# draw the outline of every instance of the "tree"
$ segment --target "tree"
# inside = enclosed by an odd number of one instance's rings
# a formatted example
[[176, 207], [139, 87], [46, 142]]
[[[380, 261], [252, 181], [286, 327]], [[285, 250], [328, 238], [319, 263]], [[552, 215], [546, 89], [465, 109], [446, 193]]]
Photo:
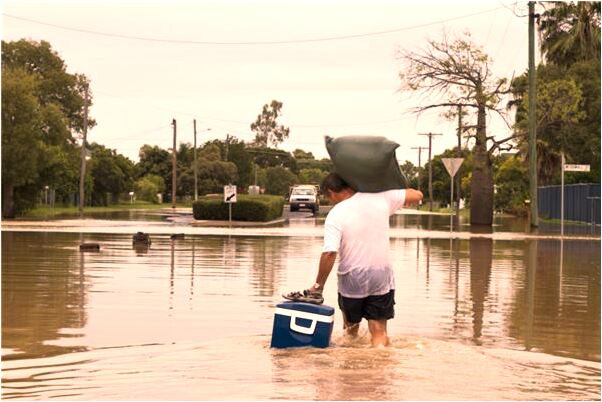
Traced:
[[495, 173], [496, 190], [495, 199], [495, 209], [499, 211], [505, 212], [517, 215], [524, 215], [528, 212], [524, 201], [529, 198], [529, 184], [527, 179], [528, 175], [526, 164], [519, 155], [512, 155], [505, 158]]
[[334, 170], [334, 166], [331, 160], [327, 158], [324, 158], [320, 160], [310, 159], [295, 159], [298, 170], [309, 169], [318, 169], [328, 173]]
[[539, 18], [539, 31], [542, 35], [541, 46], [541, 51], [548, 62], [565, 67], [569, 67], [576, 62], [588, 60], [600, 60], [600, 48], [601, 44], [600, 31], [600, 21], [601, 3], [597, 1], [581, 1], [577, 2], [552, 2], [550, 7]]
[[151, 174], [149, 174], [137, 180], [135, 184], [135, 192], [136, 196], [142, 200], [155, 203], [158, 203], [159, 201], [157, 194], [163, 193], [165, 186], [163, 178], [159, 176]]
[[[538, 69], [537, 100], [537, 164], [539, 181], [542, 185], [551, 184], [558, 175], [560, 163], [560, 152], [568, 150], [568, 144], [578, 125], [584, 118], [582, 91], [574, 80], [562, 73], [558, 67], [541, 65]], [[513, 82], [513, 90], [516, 100], [516, 122], [513, 129], [519, 134], [518, 146], [521, 154], [528, 160], [528, 116], [527, 76], [523, 75]]]
[[156, 175], [163, 178], [165, 186], [163, 192], [164, 199], [167, 199], [167, 194], [171, 192], [172, 172], [172, 157], [168, 151], [163, 149], [158, 146], [153, 146], [146, 144], [139, 149], [139, 161], [136, 167], [136, 177], [140, 178], [149, 174]]
[[133, 190], [134, 172], [134, 163], [122, 155], [117, 153], [116, 150], [107, 148], [101, 144], [92, 143], [90, 147], [92, 155], [89, 165], [89, 170], [93, 180], [92, 204], [104, 206], [118, 202], [118, 198], [120, 194]]
[[300, 183], [307, 184], [321, 184], [323, 180], [327, 175], [328, 173], [316, 168], [309, 169], [300, 169], [298, 177]]
[[[218, 193], [222, 193], [224, 185], [237, 183], [238, 179], [237, 167], [234, 163], [221, 160], [221, 149], [215, 142], [207, 142], [201, 150], [197, 154], [198, 183], [199, 187], [198, 190], [199, 194]], [[180, 169], [177, 189], [180, 194], [185, 195], [192, 195], [194, 192], [194, 166], [187, 166]]]
[[400, 165], [400, 169], [405, 176], [408, 180], [408, 184], [410, 188], [418, 188], [418, 180], [420, 171], [419, 168], [414, 165], [410, 161], [406, 161], [403, 165]]
[[510, 141], [515, 140], [515, 134], [500, 140], [491, 135], [487, 135], [487, 113], [491, 111], [505, 117], [504, 112], [500, 105], [503, 95], [507, 93], [507, 80], [494, 78], [490, 68], [491, 59], [466, 35], [462, 38], [457, 38], [450, 42], [445, 36], [441, 42], [429, 40], [427, 49], [421, 53], [401, 50], [399, 57], [405, 64], [400, 75], [403, 90], [417, 91], [428, 96], [443, 97], [444, 101], [416, 107], [413, 112], [418, 113], [434, 108], [457, 108], [461, 105], [464, 111], [471, 110], [472, 118], [476, 118], [476, 124], [465, 126], [468, 134], [475, 142], [473, 153], [473, 167], [471, 185], [471, 224], [491, 225], [493, 218], [493, 182], [492, 155], [496, 150], [512, 148]]
[[[68, 73], [64, 62], [47, 42], [21, 40], [14, 42], [2, 42], [2, 76], [3, 80], [2, 121], [3, 216], [10, 217], [35, 205], [38, 193], [47, 185], [58, 192], [60, 197], [67, 198], [66, 192], [72, 191], [72, 187], [65, 184], [73, 177], [74, 172], [79, 172], [79, 161], [72, 157], [79, 146], [71, 133], [81, 133], [83, 129], [85, 93], [90, 84], [84, 75]], [[90, 118], [88, 128], [95, 126], [94, 119]], [[29, 122], [24, 124], [23, 119], [27, 114]], [[92, 105], [90, 96], [88, 106]]]
[[224, 161], [231, 162], [235, 164], [237, 168], [238, 176], [237, 187], [245, 188], [252, 183], [253, 177], [253, 155], [249, 153], [247, 145], [241, 140], [233, 136], [228, 135], [226, 140], [214, 140], [210, 142], [219, 147], [221, 154], [221, 159]]
[[269, 194], [279, 195], [284, 196], [288, 195], [290, 186], [299, 183], [297, 177], [289, 170], [283, 167], [271, 167], [266, 169], [266, 192]]
[[[567, 175], [567, 182], [580, 181], [600, 182], [600, 3], [581, 2], [577, 4], [556, 2], [542, 14], [539, 29], [543, 39], [541, 45], [546, 57], [546, 62], [539, 65], [537, 69], [538, 124], [537, 141], [538, 175], [541, 184], [554, 184], [560, 182], [560, 153], [564, 152], [568, 163], [591, 164], [591, 172], [580, 175]], [[527, 83], [527, 75], [523, 74], [512, 81], [512, 92], [514, 99], [510, 102], [510, 106], [516, 106], [515, 130], [521, 140], [526, 133], [527, 115], [526, 109]], [[521, 154], [526, 156], [525, 141], [519, 140], [519, 149]]]
[[[450, 200], [450, 177], [442, 161], [442, 158], [458, 158], [457, 149], [453, 148], [446, 150], [440, 154], [434, 156], [431, 161], [432, 165], [433, 199], [443, 204], [448, 204]], [[456, 175], [462, 177], [472, 170], [472, 154], [468, 149], [463, 148], [460, 157], [465, 158]], [[428, 188], [428, 178], [429, 162], [424, 165], [420, 181], [422, 189]], [[470, 195], [463, 191], [463, 198], [470, 199]]]
[[310, 152], [307, 152], [303, 150], [299, 149], [295, 149], [293, 152], [293, 157], [296, 159], [308, 159], [313, 160], [315, 159], [314, 155]]
[[269, 105], [265, 104], [260, 115], [258, 115], [256, 121], [250, 125], [251, 129], [256, 133], [255, 142], [256, 145], [262, 147], [266, 147], [271, 144], [275, 146], [284, 141], [289, 135], [289, 128], [282, 125], [277, 124], [277, 119], [280, 115], [283, 104], [275, 99]]
[[6, 218], [13, 218], [20, 207], [14, 203], [15, 189], [21, 186], [34, 184], [38, 177], [38, 159], [41, 152], [41, 117], [39, 113], [40, 106], [36, 94], [36, 78], [22, 69], [2, 66], [2, 118], [1, 122], [2, 130], [2, 182], [3, 204], [2, 216]]
[[[20, 67], [36, 77], [39, 82], [37, 96], [40, 103], [43, 107], [53, 105], [56, 109], [55, 114], [60, 113], [64, 118], [63, 125], [46, 126], [45, 135], [49, 137], [57, 136], [57, 132], [49, 128], [58, 128], [64, 136], [71, 137], [70, 131], [83, 132], [85, 91], [89, 85], [88, 79], [84, 75], [68, 73], [65, 63], [52, 48], [49, 42], [43, 41], [38, 42], [23, 39], [15, 42], [8, 42], [2, 41], [2, 67]], [[88, 130], [96, 125], [95, 120], [88, 116]], [[92, 104], [90, 99], [88, 107]], [[61, 138], [62, 140], [71, 138]]]

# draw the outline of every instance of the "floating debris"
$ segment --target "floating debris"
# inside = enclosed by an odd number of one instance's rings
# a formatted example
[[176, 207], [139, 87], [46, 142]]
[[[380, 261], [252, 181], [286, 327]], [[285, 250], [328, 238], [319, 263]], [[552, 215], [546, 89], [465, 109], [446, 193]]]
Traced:
[[80, 251], [99, 251], [100, 249], [100, 244], [96, 243], [81, 243], [79, 247]]
[[141, 244], [150, 245], [152, 242], [149, 234], [141, 232], [136, 232], [138, 233], [134, 234], [132, 240], [133, 244]]

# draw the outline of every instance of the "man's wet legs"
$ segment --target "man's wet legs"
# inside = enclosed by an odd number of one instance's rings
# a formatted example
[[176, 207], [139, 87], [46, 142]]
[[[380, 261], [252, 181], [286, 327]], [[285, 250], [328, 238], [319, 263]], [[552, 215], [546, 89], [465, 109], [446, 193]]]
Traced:
[[368, 326], [371, 336], [372, 346], [376, 347], [377, 346], [389, 346], [389, 340], [387, 334], [387, 320], [368, 320]]

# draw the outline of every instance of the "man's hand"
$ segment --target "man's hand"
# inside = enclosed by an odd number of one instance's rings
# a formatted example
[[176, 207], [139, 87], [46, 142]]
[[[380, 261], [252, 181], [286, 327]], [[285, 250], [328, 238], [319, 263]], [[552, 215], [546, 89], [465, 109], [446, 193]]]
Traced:
[[307, 289], [308, 292], [313, 293], [317, 293], [322, 294], [323, 290], [323, 286], [318, 283], [316, 283], [311, 286], [311, 287]]
[[422, 200], [423, 198], [423, 194], [421, 191], [413, 189], [406, 189], [405, 192], [405, 200], [404, 205], [406, 206], [410, 206], [416, 204]]

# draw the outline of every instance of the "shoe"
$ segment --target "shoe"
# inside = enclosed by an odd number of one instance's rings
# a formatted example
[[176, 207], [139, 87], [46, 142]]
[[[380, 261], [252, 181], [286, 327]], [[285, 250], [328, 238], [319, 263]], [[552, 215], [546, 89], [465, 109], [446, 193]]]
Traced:
[[297, 302], [303, 302], [315, 304], [321, 304], [324, 302], [324, 298], [320, 292], [314, 292], [307, 290], [302, 291], [304, 292], [297, 292], [297, 291], [282, 295], [285, 299]]

